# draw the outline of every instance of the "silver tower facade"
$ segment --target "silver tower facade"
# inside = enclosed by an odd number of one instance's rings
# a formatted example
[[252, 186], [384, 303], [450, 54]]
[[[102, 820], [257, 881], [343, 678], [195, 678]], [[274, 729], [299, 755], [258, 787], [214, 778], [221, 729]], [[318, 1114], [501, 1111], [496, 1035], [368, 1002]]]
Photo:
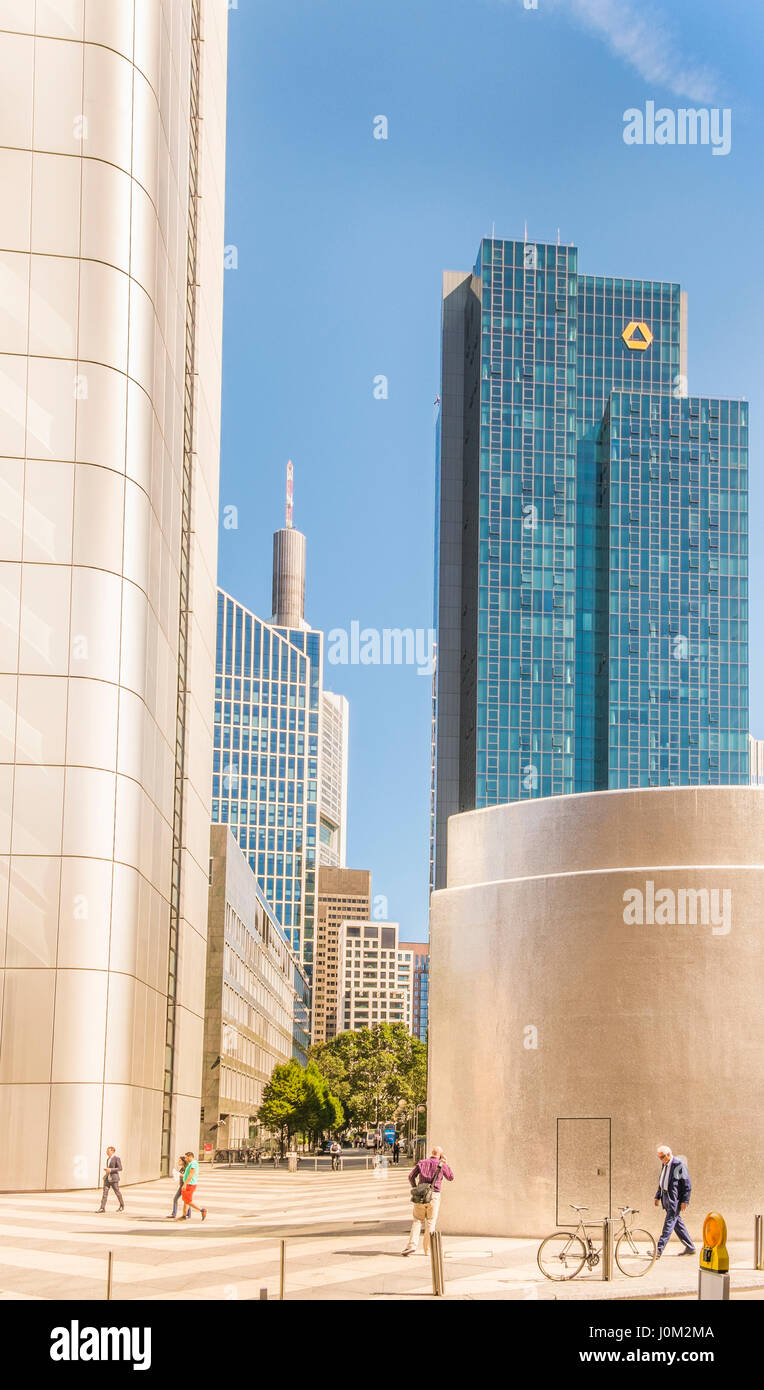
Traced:
[[0, 629], [0, 1130], [0, 1189], [76, 1188], [97, 1183], [105, 1144], [117, 1145], [128, 1182], [157, 1177], [171, 1152], [198, 1135], [203, 1034], [212, 738], [220, 405], [227, 7], [224, 0], [70, 0], [0, 5], [0, 168], [4, 193], [0, 215], [0, 258], [5, 312], [0, 320], [0, 444], [2, 625]]

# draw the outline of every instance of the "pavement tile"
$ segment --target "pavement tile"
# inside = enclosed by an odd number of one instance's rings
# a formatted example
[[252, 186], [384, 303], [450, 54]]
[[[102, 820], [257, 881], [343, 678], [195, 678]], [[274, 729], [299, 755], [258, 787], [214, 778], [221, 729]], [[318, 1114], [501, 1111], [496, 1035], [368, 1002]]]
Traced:
[[[411, 1220], [406, 1169], [390, 1169], [384, 1179], [362, 1168], [338, 1173], [234, 1168], [202, 1169], [200, 1191], [210, 1210], [206, 1223], [196, 1218], [183, 1226], [165, 1221], [176, 1185], [169, 1178], [123, 1188], [127, 1211], [123, 1217], [108, 1207], [105, 1216], [94, 1212], [101, 1191], [0, 1195], [0, 1299], [103, 1299], [107, 1250], [114, 1250], [114, 1297], [154, 1300], [257, 1300], [262, 1286], [277, 1298], [279, 1281], [279, 1237], [287, 1239], [286, 1297], [295, 1301], [416, 1300], [432, 1297], [429, 1260], [421, 1253], [406, 1260], [400, 1257]], [[545, 1280], [537, 1267], [536, 1239], [443, 1235], [447, 1300], [584, 1300], [693, 1298], [697, 1290], [697, 1261], [674, 1258], [670, 1251], [643, 1279], [629, 1279], [619, 1274], [609, 1283], [591, 1274], [563, 1284]], [[752, 1270], [752, 1245], [732, 1242], [730, 1248], [733, 1296], [764, 1294], [764, 1273]]]

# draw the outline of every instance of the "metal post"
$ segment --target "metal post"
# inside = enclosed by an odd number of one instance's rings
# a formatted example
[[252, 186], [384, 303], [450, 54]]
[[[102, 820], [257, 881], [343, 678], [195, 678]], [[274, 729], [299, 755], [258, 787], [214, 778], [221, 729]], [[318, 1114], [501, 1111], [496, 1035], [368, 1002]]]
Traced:
[[760, 1214], [756, 1214], [754, 1218], [754, 1257], [753, 1262], [755, 1270], [764, 1270], [764, 1217]]
[[429, 1234], [433, 1296], [443, 1296], [445, 1292], [445, 1282], [441, 1236], [439, 1231], [435, 1230]]
[[602, 1280], [607, 1281], [612, 1280], [613, 1276], [613, 1227], [614, 1225], [612, 1217], [606, 1217], [603, 1221]]
[[317, 1172], [317, 1157], [318, 1156], [314, 1157], [314, 1173]]
[[260, 1289], [259, 1297], [259, 1301], [268, 1301], [268, 1290], [266, 1286]]
[[111, 1301], [112, 1297], [113, 1271], [113, 1251], [109, 1250], [107, 1253], [107, 1276], [106, 1299]]
[[279, 1297], [283, 1302], [285, 1295], [285, 1270], [286, 1248], [286, 1241], [283, 1237], [280, 1241], [280, 1290]]
[[717, 1271], [700, 1266], [699, 1270], [698, 1291], [698, 1301], [728, 1301], [730, 1297], [730, 1277], [729, 1272]]

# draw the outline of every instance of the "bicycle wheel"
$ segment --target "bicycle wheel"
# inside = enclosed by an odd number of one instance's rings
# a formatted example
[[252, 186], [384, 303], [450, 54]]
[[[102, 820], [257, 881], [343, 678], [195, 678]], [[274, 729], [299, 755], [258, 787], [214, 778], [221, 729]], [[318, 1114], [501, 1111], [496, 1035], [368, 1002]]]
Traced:
[[586, 1256], [586, 1250], [580, 1237], [571, 1232], [558, 1231], [545, 1238], [538, 1249], [537, 1260], [540, 1270], [548, 1279], [557, 1281], [573, 1279], [583, 1267]]
[[615, 1258], [621, 1272], [630, 1277], [637, 1277], [647, 1273], [655, 1261], [657, 1252], [655, 1238], [645, 1229], [632, 1229], [622, 1234], [616, 1243]]

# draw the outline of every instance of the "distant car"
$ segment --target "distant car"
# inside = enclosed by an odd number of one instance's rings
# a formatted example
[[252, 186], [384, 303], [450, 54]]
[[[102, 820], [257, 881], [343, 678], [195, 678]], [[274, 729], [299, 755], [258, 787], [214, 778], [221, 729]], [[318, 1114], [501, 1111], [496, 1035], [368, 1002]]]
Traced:
[[327, 1153], [331, 1151], [331, 1148], [334, 1141], [331, 1140], [324, 1141], [322, 1152]]
[[367, 1149], [372, 1149], [376, 1146], [377, 1140], [377, 1136], [373, 1133], [367, 1133], [365, 1140], [365, 1145]]

